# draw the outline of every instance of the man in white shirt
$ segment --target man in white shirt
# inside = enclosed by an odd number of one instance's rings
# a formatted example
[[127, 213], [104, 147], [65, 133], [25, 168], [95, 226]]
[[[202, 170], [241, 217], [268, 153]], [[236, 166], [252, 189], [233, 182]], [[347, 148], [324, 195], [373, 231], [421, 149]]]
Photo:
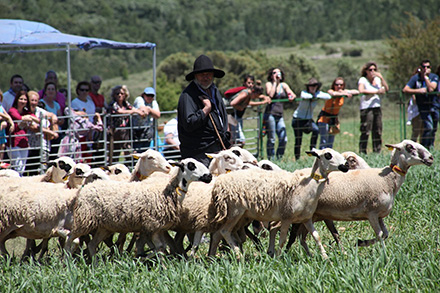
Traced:
[[10, 82], [10, 88], [8, 91], [3, 94], [3, 100], [2, 105], [6, 112], [8, 112], [14, 102], [16, 94], [17, 93], [22, 89], [24, 82], [22, 76], [16, 74], [11, 77]]

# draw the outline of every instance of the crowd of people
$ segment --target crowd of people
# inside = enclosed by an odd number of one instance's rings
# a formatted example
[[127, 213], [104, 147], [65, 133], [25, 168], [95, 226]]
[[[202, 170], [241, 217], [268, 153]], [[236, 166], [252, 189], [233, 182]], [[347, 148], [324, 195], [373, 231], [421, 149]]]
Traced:
[[[92, 162], [102, 148], [97, 142], [103, 138], [103, 116], [107, 118], [108, 126], [109, 156], [106, 162], [111, 165], [122, 152], [134, 151], [141, 152], [147, 149], [156, 135], [153, 121], [161, 116], [154, 87], [147, 87], [134, 99], [133, 106], [129, 101], [130, 94], [128, 88], [122, 85], [113, 87], [109, 104], [99, 91], [102, 83], [101, 76], [93, 75], [89, 81], [80, 81], [75, 88], [76, 97], [72, 101], [70, 110], [66, 102], [67, 90], [58, 88], [57, 73], [51, 70], [46, 73], [42, 89], [38, 92], [30, 91], [19, 74], [13, 75], [10, 80], [10, 87], [4, 94], [0, 92], [0, 168], [12, 167], [20, 173], [37, 174], [40, 161], [46, 161], [63, 153], [66, 147], [56, 147], [76, 139], [78, 143], [78, 150], [85, 162]], [[223, 78], [226, 74], [223, 70], [215, 68], [211, 59], [204, 54], [195, 59], [193, 70], [184, 77], [190, 84], [182, 91], [177, 107], [177, 117], [170, 120], [164, 127], [165, 155], [174, 158], [195, 158], [208, 166], [210, 159], [204, 155], [226, 149], [233, 144], [244, 145], [243, 116], [248, 106], [264, 106], [264, 123], [267, 139], [266, 151], [268, 159], [283, 158], [287, 143], [287, 133], [283, 114], [284, 102], [292, 102], [298, 97], [285, 80], [285, 74], [281, 68], [270, 68], [267, 72], [267, 81], [264, 89], [261, 82], [251, 75], [243, 76], [243, 86], [234, 89], [232, 94], [225, 99], [214, 83], [214, 78]], [[382, 121], [381, 98], [390, 88], [375, 62], [368, 62], [362, 67], [357, 89], [346, 89], [343, 76], [335, 78], [327, 92], [320, 91], [322, 84], [314, 77], [310, 78], [299, 95], [299, 103], [294, 111], [291, 123], [295, 137], [294, 152], [296, 160], [300, 158], [303, 135], [311, 133], [310, 148], [316, 147], [320, 136], [319, 148], [333, 147], [335, 136], [340, 131], [339, 112], [346, 98], [350, 99], [355, 95], [360, 95], [360, 126], [359, 153], [366, 153], [369, 137], [371, 133], [373, 152], [380, 153], [382, 143]], [[411, 95], [408, 111], [410, 115], [408, 123], [413, 126], [413, 141], [420, 136], [421, 144], [429, 148], [433, 147], [439, 118], [440, 103], [438, 95], [430, 93], [439, 91], [438, 75], [431, 72], [430, 60], [423, 60], [402, 90]], [[323, 106], [315, 122], [313, 114], [319, 100], [323, 100]], [[82, 129], [75, 139], [69, 131], [73, 124]], [[71, 123], [61, 117], [73, 117]], [[227, 111], [225, 103], [232, 107], [232, 111]], [[278, 144], [275, 150], [277, 136]]]

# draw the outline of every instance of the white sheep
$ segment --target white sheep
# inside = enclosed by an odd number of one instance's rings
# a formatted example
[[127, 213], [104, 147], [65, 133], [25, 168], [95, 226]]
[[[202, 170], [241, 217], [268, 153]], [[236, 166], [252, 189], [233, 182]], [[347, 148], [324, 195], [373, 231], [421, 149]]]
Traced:
[[270, 171], [277, 171], [284, 170], [281, 168], [277, 165], [269, 160], [262, 160], [258, 162], [258, 166], [262, 169]]
[[[142, 181], [148, 177], [156, 171], [168, 173], [171, 168], [171, 166], [166, 160], [159, 152], [152, 149], [148, 149], [148, 150], [140, 154], [132, 154], [133, 157], [138, 160], [132, 172], [131, 177], [129, 181]], [[168, 169], [168, 172], [163, 170]]]
[[247, 150], [238, 146], [234, 146], [229, 149], [230, 150], [233, 152], [245, 162], [254, 163], [256, 164], [258, 161], [252, 153], [251, 153]]
[[348, 164], [350, 170], [359, 169], [365, 169], [370, 168], [370, 167], [363, 158], [356, 154], [356, 153], [349, 151], [341, 153], [343, 157], [347, 160]]
[[209, 165], [209, 170], [212, 175], [217, 175], [224, 174], [230, 171], [242, 169], [243, 165], [243, 161], [236, 153], [231, 150], [224, 150], [217, 153], [206, 153], [207, 156], [212, 159]]
[[204, 165], [193, 159], [184, 159], [173, 169], [171, 178], [167, 184], [158, 183], [157, 185], [147, 184], [143, 182], [118, 182], [110, 181], [105, 183], [97, 182], [85, 186], [79, 193], [73, 208], [74, 220], [73, 229], [66, 242], [66, 251], [71, 252], [72, 240], [94, 231], [93, 240], [87, 245], [91, 257], [95, 254], [97, 245], [111, 234], [117, 233], [141, 232], [137, 244], [137, 255], [142, 255], [145, 243], [150, 236], [158, 250], [163, 249], [162, 233], [171, 227], [176, 220], [178, 207], [187, 190], [189, 183], [197, 180], [209, 182], [212, 177]]
[[[104, 177], [98, 178], [91, 168], [86, 164], [79, 163], [75, 165], [70, 176], [66, 184], [55, 184], [44, 182], [34, 182], [30, 184], [23, 184], [23, 182], [17, 181], [0, 186], [0, 206], [2, 207], [0, 211], [0, 245], [2, 254], [7, 254], [5, 246], [5, 240], [19, 236], [27, 238], [27, 242], [23, 257], [38, 253], [36, 250], [41, 249], [40, 259], [47, 250], [48, 238], [56, 236], [61, 236], [65, 238], [72, 224], [72, 217], [68, 207], [78, 191], [75, 189], [83, 185], [85, 180], [91, 176], [95, 179], [105, 180], [109, 177], [104, 173]], [[31, 251], [31, 247], [35, 246], [33, 239], [44, 239], [38, 248]]]
[[[345, 174], [332, 173], [329, 177], [329, 182], [325, 186], [318, 202], [317, 208], [313, 217], [314, 221], [326, 220], [339, 221], [355, 221], [368, 220], [376, 235], [375, 239], [358, 241], [358, 246], [367, 246], [373, 244], [377, 241], [386, 239], [389, 235], [383, 220], [391, 212], [396, 194], [404, 182], [406, 173], [411, 166], [424, 164], [430, 167], [433, 163], [433, 156], [426, 148], [419, 144], [410, 140], [405, 140], [400, 143], [386, 146], [393, 149], [391, 157], [391, 164], [383, 168], [376, 168], [356, 170], [351, 170]], [[307, 249], [307, 245], [303, 237], [301, 244]]]
[[[323, 184], [327, 181], [328, 173], [338, 170], [347, 171], [346, 161], [339, 153], [331, 149], [318, 150], [314, 149], [307, 153], [316, 157], [311, 173], [307, 176], [301, 176], [299, 172], [280, 171], [276, 172], [250, 169], [226, 174], [217, 178], [212, 191], [212, 198], [215, 207], [216, 215], [213, 221], [221, 224], [221, 228], [213, 236], [209, 254], [214, 255], [219, 241], [222, 235], [239, 257], [240, 251], [231, 234], [237, 224], [244, 218], [262, 221], [281, 221], [281, 233], [279, 241], [280, 249], [284, 245], [289, 227], [292, 223], [304, 223], [315, 239], [324, 258], [326, 254], [319, 237], [313, 225], [312, 219]], [[274, 247], [269, 247], [269, 254], [274, 254]]]

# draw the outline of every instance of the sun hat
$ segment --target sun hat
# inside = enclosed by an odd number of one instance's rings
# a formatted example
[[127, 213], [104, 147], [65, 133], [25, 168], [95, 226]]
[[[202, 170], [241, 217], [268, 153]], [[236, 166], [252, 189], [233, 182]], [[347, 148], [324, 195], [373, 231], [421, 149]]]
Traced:
[[314, 86], [317, 85], [319, 89], [322, 85], [322, 83], [318, 82], [319, 81], [315, 78], [310, 78], [308, 82], [308, 83], [305, 84], [306, 87], [310, 86]]
[[214, 72], [214, 77], [218, 78], [222, 78], [225, 74], [225, 72], [219, 69], [215, 69], [214, 67], [211, 59], [205, 55], [201, 55], [195, 60], [194, 64], [193, 71], [186, 75], [186, 81], [190, 81], [194, 79], [195, 74], [205, 72]]
[[150, 87], [146, 87], [143, 92], [144, 94], [149, 95], [153, 95], [154, 97], [156, 96], [156, 92], [155, 92], [154, 88]]

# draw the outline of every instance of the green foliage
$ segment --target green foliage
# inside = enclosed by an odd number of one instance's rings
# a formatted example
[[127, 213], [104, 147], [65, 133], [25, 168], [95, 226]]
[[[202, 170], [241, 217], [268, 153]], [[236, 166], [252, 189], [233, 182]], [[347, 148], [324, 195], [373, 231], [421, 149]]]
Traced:
[[347, 56], [354, 57], [362, 56], [362, 51], [364, 51], [360, 48], [352, 48], [348, 49], [344, 49], [343, 52], [343, 56]]
[[357, 82], [359, 78], [359, 70], [355, 67], [354, 67], [350, 61], [344, 60], [342, 60], [337, 63], [337, 75], [343, 77], [345, 81], [347, 90], [348, 89], [357, 89]]
[[[422, 60], [429, 59], [432, 66], [436, 66], [440, 64], [440, 52], [439, 48], [440, 40], [440, 16], [433, 20], [422, 21], [413, 15], [408, 15], [409, 20], [405, 25], [398, 27], [398, 35], [389, 39], [388, 43], [390, 47], [387, 54], [382, 56], [385, 62], [389, 67], [389, 74], [390, 72], [389, 82], [404, 85], [413, 74], [415, 70]], [[436, 67], [432, 67], [432, 72], [436, 72]]]

